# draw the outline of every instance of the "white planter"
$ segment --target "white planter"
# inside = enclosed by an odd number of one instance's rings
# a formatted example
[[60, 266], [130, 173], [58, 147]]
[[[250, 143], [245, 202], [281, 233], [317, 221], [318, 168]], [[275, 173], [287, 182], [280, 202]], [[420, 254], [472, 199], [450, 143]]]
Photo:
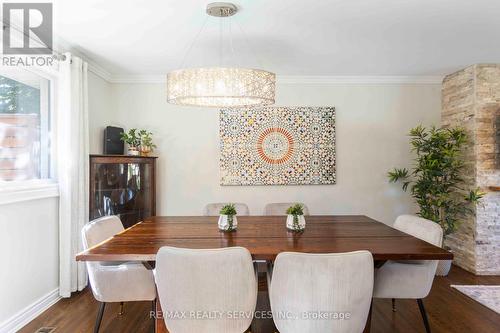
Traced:
[[140, 151], [138, 149], [134, 148], [128, 148], [128, 155], [133, 156], [138, 156], [140, 155]]
[[437, 266], [436, 275], [437, 276], [447, 276], [451, 268], [452, 260], [440, 260]]
[[[229, 231], [236, 230], [237, 228], [237, 218], [234, 214], [233, 216], [227, 215], [221, 215], [219, 216], [218, 225], [219, 229], [225, 231]], [[230, 223], [232, 218], [232, 224]]]
[[[435, 276], [447, 276], [451, 268], [452, 262], [452, 260], [439, 260], [438, 263]], [[448, 251], [452, 252], [450, 248], [448, 246], [444, 246], [443, 248]]]
[[[306, 225], [305, 219], [303, 215], [296, 215], [298, 216], [291, 215], [287, 215], [286, 226], [289, 229], [295, 231], [300, 231], [305, 229], [305, 225]], [[294, 218], [297, 218], [297, 221], [294, 221]]]

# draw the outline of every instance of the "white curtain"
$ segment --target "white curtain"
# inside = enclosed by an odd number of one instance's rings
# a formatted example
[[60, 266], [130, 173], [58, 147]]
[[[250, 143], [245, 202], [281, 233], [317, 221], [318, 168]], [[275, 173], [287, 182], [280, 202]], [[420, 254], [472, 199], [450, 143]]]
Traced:
[[68, 298], [72, 292], [83, 289], [87, 284], [87, 273], [84, 263], [75, 261], [76, 254], [82, 250], [81, 228], [88, 222], [89, 178], [88, 155], [89, 146], [88, 121], [88, 97], [87, 74], [87, 63], [69, 53], [65, 53], [66, 59], [59, 64], [59, 79], [57, 85], [57, 165], [57, 175], [60, 188], [59, 219], [60, 295]]

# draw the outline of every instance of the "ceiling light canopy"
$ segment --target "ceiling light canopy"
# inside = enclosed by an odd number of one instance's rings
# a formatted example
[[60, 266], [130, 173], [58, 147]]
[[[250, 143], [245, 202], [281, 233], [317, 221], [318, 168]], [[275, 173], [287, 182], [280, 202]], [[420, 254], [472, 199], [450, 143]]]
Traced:
[[[172, 104], [211, 107], [238, 107], [275, 104], [275, 85], [276, 79], [275, 74], [264, 70], [234, 67], [203, 67], [201, 68], [179, 69], [167, 74], [167, 101]], [[208, 15], [223, 18], [231, 16], [237, 12], [237, 8], [234, 4], [226, 3], [213, 3], [208, 5], [206, 11]]]

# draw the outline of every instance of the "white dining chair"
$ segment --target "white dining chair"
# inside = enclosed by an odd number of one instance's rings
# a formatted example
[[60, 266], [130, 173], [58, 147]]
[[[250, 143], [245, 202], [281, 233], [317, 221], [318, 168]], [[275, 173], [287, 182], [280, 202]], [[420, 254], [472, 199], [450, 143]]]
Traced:
[[[154, 301], [156, 297], [156, 290], [152, 270], [148, 270], [141, 262], [114, 262], [86, 261], [90, 284], [95, 299], [100, 302], [100, 305], [95, 324], [94, 333], [98, 332], [100, 327], [106, 303], [113, 302], [120, 302], [123, 308], [123, 302], [138, 301], [151, 301], [154, 308]], [[92, 247], [125, 230], [120, 220], [117, 216], [105, 216], [92, 221], [82, 229], [82, 234], [84, 249]]]
[[[438, 264], [438, 260], [414, 260], [410, 261], [388, 261], [375, 272], [374, 294], [374, 298], [392, 298], [393, 311], [395, 311], [395, 299], [416, 299], [424, 324], [427, 333], [430, 333], [430, 326], [422, 299], [428, 296], [431, 289]], [[396, 220], [393, 227], [398, 230], [423, 240], [436, 246], [441, 247], [443, 236], [443, 231], [439, 224], [426, 219], [411, 215], [401, 215]]]
[[[308, 332], [321, 333], [332, 332], [359, 333], [363, 331], [369, 314], [372, 297], [374, 266], [371, 253], [367, 251], [354, 251], [356, 252], [329, 254], [311, 254], [287, 252], [280, 253], [275, 260], [270, 286], [270, 299], [274, 322], [280, 333], [301, 333]], [[320, 315], [327, 316], [322, 318], [317, 317]]]
[[[164, 315], [165, 324], [170, 333], [210, 333], [214, 332], [223, 333], [241, 333], [246, 331], [251, 323], [256, 305], [257, 295], [257, 282], [251, 256], [247, 249], [240, 247], [233, 247], [217, 249], [186, 249], [170, 247], [162, 247], [158, 252], [156, 259], [156, 271], [155, 276], [160, 304], [164, 313], [187, 313], [181, 320]], [[215, 317], [209, 319], [198, 317], [197, 313], [204, 314], [215, 313]]]
[[[222, 207], [229, 203], [210, 203], [205, 206], [203, 211], [203, 215], [206, 216], [216, 216], [220, 215], [220, 211]], [[236, 211], [238, 216], [248, 216], [249, 214], [249, 209], [247, 205], [243, 203], [234, 203]]]
[[[289, 207], [294, 205], [298, 203], [268, 203], [264, 208], [264, 215], [275, 215], [273, 216], [287, 215], [286, 211]], [[308, 207], [304, 204], [300, 203], [303, 207], [304, 216], [305, 215], [309, 215], [309, 211]]]

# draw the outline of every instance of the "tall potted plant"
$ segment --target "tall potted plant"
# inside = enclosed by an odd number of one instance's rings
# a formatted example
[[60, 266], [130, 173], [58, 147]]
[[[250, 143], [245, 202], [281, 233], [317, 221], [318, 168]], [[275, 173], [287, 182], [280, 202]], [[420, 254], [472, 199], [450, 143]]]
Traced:
[[[402, 188], [405, 192], [409, 187], [412, 196], [416, 201], [419, 207], [418, 215], [422, 217], [439, 223], [443, 229], [445, 238], [456, 231], [462, 220], [475, 213], [475, 206], [480, 200], [484, 194], [478, 189], [468, 189], [462, 176], [464, 169], [464, 163], [461, 149], [467, 141], [467, 136], [463, 128], [440, 128], [432, 127], [428, 130], [422, 126], [417, 126], [411, 130], [409, 134], [412, 151], [416, 153], [415, 164], [410, 172], [407, 168], [395, 168], [388, 172], [390, 182], [402, 181]], [[438, 267], [438, 275], [446, 275], [450, 269], [451, 261], [441, 261]]]

